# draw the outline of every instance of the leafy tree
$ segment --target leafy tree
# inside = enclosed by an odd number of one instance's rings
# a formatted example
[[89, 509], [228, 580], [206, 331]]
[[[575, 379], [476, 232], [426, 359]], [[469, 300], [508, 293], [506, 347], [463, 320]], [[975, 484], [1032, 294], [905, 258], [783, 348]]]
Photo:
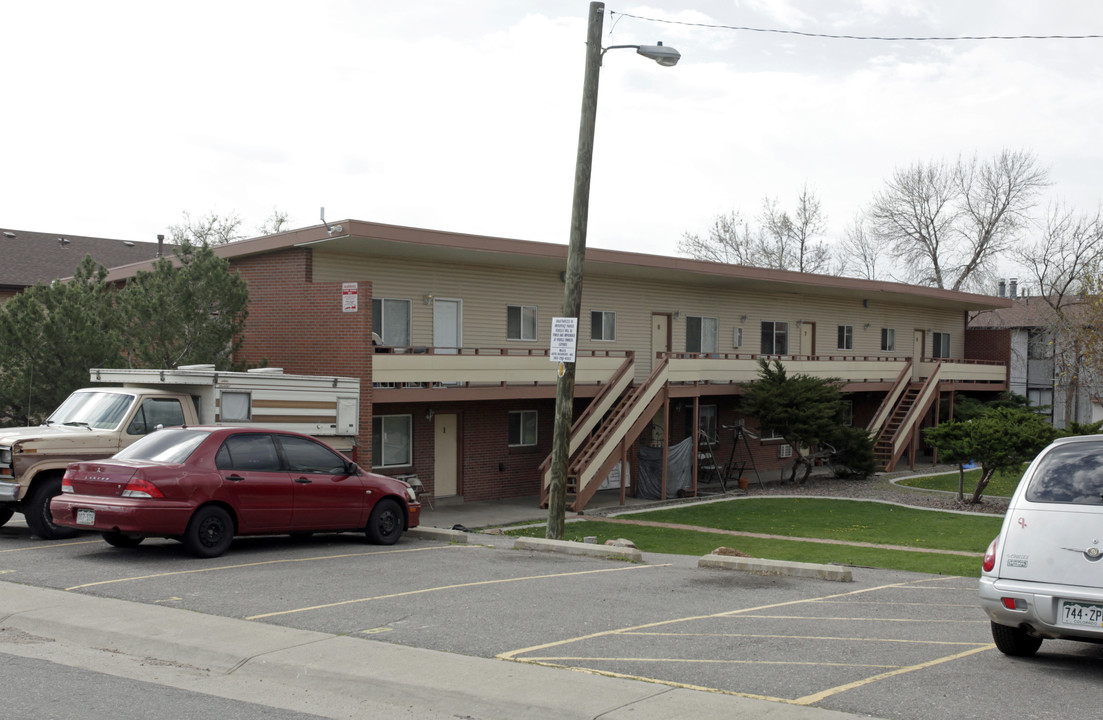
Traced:
[[833, 460], [835, 476], [862, 479], [869, 477], [876, 471], [877, 465], [874, 449], [873, 440], [865, 429], [847, 426], [839, 424], [829, 441], [836, 451]]
[[1057, 431], [1040, 415], [1024, 408], [996, 407], [987, 409], [980, 416], [967, 421], [955, 420], [924, 431], [925, 438], [945, 458], [960, 465], [970, 459], [980, 464], [982, 472], [969, 503], [979, 503], [983, 492], [996, 472], [1018, 468], [1033, 457], [1054, 439]]
[[757, 419], [761, 427], [770, 429], [782, 436], [785, 442], [793, 448], [795, 458], [789, 480], [797, 480], [798, 468], [803, 467], [803, 474], [798, 480], [804, 483], [812, 470], [812, 459], [801, 455], [801, 447], [815, 448], [837, 436], [841, 406], [840, 380], [800, 374], [789, 375], [780, 361], [760, 359], [759, 380], [744, 384], [745, 391], [741, 400], [742, 410], [748, 415]]
[[981, 162], [975, 156], [970, 160], [920, 162], [895, 171], [883, 190], [875, 195], [869, 214], [870, 227], [891, 249], [892, 255], [918, 283], [941, 288], [961, 290], [981, 285], [997, 258], [1015, 246], [1028, 223], [1038, 195], [1048, 183], [1048, 172], [1039, 166], [1034, 155], [1028, 152], [1004, 150], [994, 158]]
[[0, 372], [4, 376], [0, 388], [0, 423], [22, 425], [40, 423], [74, 389], [88, 384], [88, 368], [115, 365], [119, 363], [123, 346], [114, 301], [114, 291], [104, 280], [107, 271], [86, 255], [70, 282], [55, 282], [48, 285], [39, 284], [10, 299], [0, 309]]
[[132, 366], [169, 368], [187, 364], [211, 363], [222, 369], [230, 368], [232, 356], [239, 345], [248, 305], [247, 283], [207, 244], [195, 245], [185, 239], [175, 247], [175, 260], [159, 258], [151, 271], [140, 271], [127, 284], [120, 294], [119, 300], [122, 314], [126, 321], [126, 348]]

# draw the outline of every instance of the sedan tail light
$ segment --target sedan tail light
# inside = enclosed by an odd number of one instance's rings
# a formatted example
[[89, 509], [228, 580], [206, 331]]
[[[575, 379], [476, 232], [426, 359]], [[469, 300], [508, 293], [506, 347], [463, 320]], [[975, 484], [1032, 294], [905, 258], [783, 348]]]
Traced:
[[72, 483], [72, 479], [71, 472], [67, 469], [63, 476], [62, 480], [61, 491], [63, 493], [73, 493], [74, 491]]
[[982, 570], [985, 572], [990, 572], [994, 569], [996, 562], [996, 546], [999, 540], [999, 536], [997, 536], [990, 544], [984, 555], [982, 563]]
[[122, 497], [155, 498], [164, 498], [163, 492], [153, 484], [137, 473], [128, 482], [122, 493]]

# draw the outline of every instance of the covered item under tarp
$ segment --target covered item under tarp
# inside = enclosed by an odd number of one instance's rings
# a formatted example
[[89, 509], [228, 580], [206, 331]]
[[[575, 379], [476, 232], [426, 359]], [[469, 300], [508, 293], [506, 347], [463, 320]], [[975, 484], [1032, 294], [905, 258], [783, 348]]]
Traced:
[[[639, 451], [639, 464], [636, 481], [636, 497], [648, 499], [662, 499], [662, 464], [663, 448], [640, 446]], [[670, 447], [668, 453], [666, 498], [677, 497], [679, 490], [692, 488], [691, 476], [693, 445], [692, 438], [688, 438]]]

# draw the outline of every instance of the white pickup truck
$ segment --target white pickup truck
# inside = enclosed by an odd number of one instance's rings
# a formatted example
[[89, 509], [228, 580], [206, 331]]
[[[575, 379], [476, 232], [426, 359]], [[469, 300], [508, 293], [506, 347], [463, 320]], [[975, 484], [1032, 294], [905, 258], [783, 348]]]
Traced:
[[354, 458], [359, 430], [360, 380], [355, 378], [283, 374], [282, 370], [266, 368], [243, 372], [218, 371], [208, 364], [168, 369], [91, 369], [91, 380], [113, 386], [83, 388], [74, 392], [38, 427], [0, 428], [0, 527], [17, 512], [23, 513], [31, 532], [47, 540], [73, 536], [77, 531], [54, 524], [50, 514], [50, 500], [61, 492], [61, 479], [69, 462], [105, 458], [159, 427], [218, 424], [283, 429], [310, 434]]

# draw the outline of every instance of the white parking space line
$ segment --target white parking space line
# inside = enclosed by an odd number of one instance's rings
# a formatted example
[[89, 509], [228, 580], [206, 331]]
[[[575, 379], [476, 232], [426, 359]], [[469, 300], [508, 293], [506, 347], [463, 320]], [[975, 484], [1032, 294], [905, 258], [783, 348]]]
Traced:
[[437, 546], [371, 551], [299, 558], [292, 558], [262, 561], [215, 567], [166, 572], [154, 574], [127, 577], [81, 584], [65, 588], [65, 590], [70, 591], [105, 585], [192, 574], [216, 572], [261, 566], [343, 559], [354, 557], [359, 557], [402, 553], [435, 551], [457, 549], [477, 549], [479, 546], [459, 545], [444, 545]]

